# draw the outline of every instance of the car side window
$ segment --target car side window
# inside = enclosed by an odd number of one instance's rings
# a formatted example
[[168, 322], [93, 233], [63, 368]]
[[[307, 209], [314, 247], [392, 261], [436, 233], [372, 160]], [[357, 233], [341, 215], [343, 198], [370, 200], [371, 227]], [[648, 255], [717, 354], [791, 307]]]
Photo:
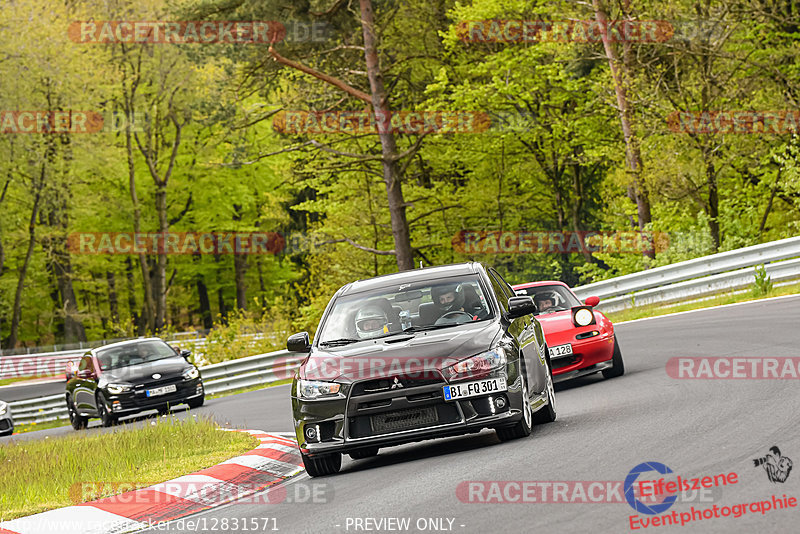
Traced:
[[502, 312], [505, 313], [508, 311], [508, 301], [509, 297], [506, 293], [504, 286], [498, 279], [494, 271], [489, 271], [489, 275], [492, 287], [496, 295], [500, 305]]

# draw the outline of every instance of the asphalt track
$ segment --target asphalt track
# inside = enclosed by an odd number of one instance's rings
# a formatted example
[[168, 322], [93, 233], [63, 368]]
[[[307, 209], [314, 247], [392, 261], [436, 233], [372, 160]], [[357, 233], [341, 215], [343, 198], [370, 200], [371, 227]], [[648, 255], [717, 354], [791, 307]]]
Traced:
[[[235, 503], [192, 516], [196, 523], [172, 522], [146, 532], [253, 532], [252, 525], [269, 522], [283, 532], [442, 532], [491, 533], [500, 531], [599, 532], [632, 532], [628, 517], [637, 513], [626, 503], [473, 503], [460, 501], [455, 490], [465, 481], [622, 481], [638, 463], [661, 461], [682, 477], [700, 477], [735, 472], [739, 482], [694, 502], [677, 502], [665, 514], [769, 500], [772, 495], [800, 498], [800, 473], [791, 473], [785, 483], [770, 482], [764, 469], [752, 462], [777, 444], [784, 456], [800, 461], [800, 394], [795, 380], [679, 380], [668, 377], [664, 365], [673, 356], [797, 357], [800, 344], [800, 297], [790, 297], [638, 321], [616, 326], [626, 365], [626, 375], [609, 381], [595, 375], [557, 386], [558, 421], [536, 428], [529, 438], [500, 444], [492, 432], [383, 449], [376, 458], [354, 461], [346, 457], [339, 475], [309, 480], [305, 473], [294, 478], [293, 485], [318, 484], [320, 502], [271, 505]], [[200, 410], [177, 413], [178, 417], [206, 414], [223, 424], [275, 432], [292, 431], [287, 386], [213, 400]], [[733, 517], [705, 519], [682, 526], [651, 526], [646, 532], [798, 532], [799, 507]], [[383, 523], [381, 529], [365, 529], [367, 519], [409, 518], [409, 528], [398, 528], [396, 523]], [[63, 428], [23, 435], [27, 439], [73, 432]], [[426, 520], [440, 518], [438, 526]], [[107, 429], [89, 429], [89, 434]]]

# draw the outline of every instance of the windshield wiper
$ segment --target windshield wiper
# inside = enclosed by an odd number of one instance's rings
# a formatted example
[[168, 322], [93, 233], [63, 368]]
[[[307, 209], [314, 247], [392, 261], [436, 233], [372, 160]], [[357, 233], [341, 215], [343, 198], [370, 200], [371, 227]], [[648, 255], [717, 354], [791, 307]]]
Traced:
[[341, 346], [346, 345], [360, 341], [359, 339], [342, 338], [338, 339], [330, 340], [320, 342], [320, 346]]
[[402, 332], [405, 333], [412, 333], [416, 332], [432, 330], [454, 326], [457, 326], [464, 323], [455, 323], [451, 324], [431, 325], [413, 326], [405, 328]]

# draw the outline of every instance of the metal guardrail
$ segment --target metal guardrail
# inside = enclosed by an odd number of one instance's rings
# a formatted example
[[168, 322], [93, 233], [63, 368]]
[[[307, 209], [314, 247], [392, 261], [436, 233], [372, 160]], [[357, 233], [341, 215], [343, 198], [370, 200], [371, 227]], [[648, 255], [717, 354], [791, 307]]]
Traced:
[[[200, 368], [206, 393], [210, 395], [260, 385], [266, 385], [293, 376], [294, 372], [306, 355], [283, 350], [270, 353], [241, 358], [207, 366]], [[36, 423], [37, 424], [68, 418], [64, 393], [50, 396], [8, 403], [16, 425]]]
[[800, 237], [795, 237], [694, 259], [577, 287], [573, 290], [581, 300], [593, 295], [602, 298], [598, 308], [602, 311], [611, 312], [645, 304], [666, 304], [677, 301], [703, 297], [751, 286], [755, 279], [753, 266], [764, 264], [767, 273], [773, 282], [783, 282], [800, 278], [800, 260], [781, 261], [800, 256]]
[[[70, 361], [79, 359], [90, 349], [103, 347], [106, 343], [96, 342], [89, 344], [84, 348], [57, 352], [0, 356], [0, 378], [46, 377], [50, 376], [55, 377], [64, 374], [66, 364]], [[192, 338], [185, 336], [177, 338], [173, 336], [165, 341], [171, 344], [178, 346], [182, 345], [191, 347], [196, 356], [204, 356], [204, 347], [215, 342], [210, 342], [205, 338]], [[256, 334], [246, 334], [240, 337], [257, 341], [269, 337], [261, 332]], [[138, 338], [129, 338], [112, 342], [124, 341]]]

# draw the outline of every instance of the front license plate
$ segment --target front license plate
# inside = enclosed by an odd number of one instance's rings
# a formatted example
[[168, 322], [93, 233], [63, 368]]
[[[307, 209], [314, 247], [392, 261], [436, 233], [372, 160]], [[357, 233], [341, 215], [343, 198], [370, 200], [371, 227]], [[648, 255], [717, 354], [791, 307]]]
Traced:
[[549, 348], [551, 358], [559, 357], [573, 354], [573, 352], [571, 344], [563, 344], [565, 345], [560, 345]]
[[443, 387], [444, 401], [450, 401], [465, 398], [473, 397], [507, 390], [506, 382], [506, 378], [494, 378], [482, 380], [449, 385]]
[[174, 385], [170, 385], [152, 389], [146, 391], [146, 396], [151, 397], [158, 396], [170, 393], [175, 392], [177, 389], [176, 385], [172, 384]]

